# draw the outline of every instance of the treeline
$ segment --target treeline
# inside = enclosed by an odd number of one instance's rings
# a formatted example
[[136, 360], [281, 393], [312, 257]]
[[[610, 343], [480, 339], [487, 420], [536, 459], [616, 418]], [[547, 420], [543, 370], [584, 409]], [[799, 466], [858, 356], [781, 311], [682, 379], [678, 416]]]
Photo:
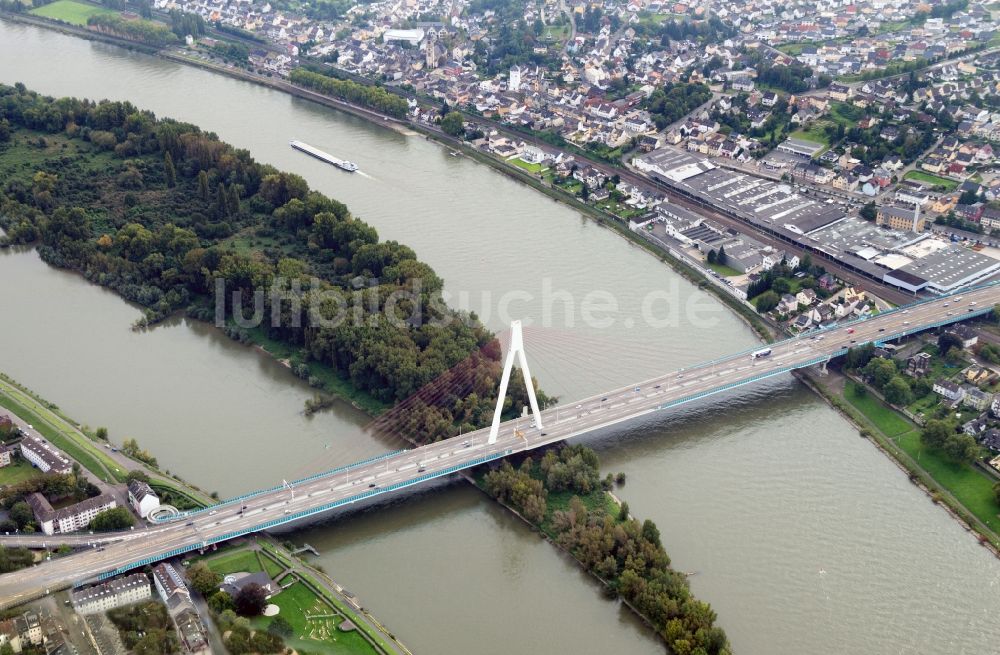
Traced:
[[169, 28], [178, 38], [182, 39], [189, 35], [195, 38], [205, 35], [207, 26], [203, 18], [199, 15], [181, 11], [182, 10], [172, 9], [169, 14], [171, 27]]
[[316, 90], [327, 95], [337, 98], [399, 118], [405, 117], [409, 109], [406, 100], [380, 87], [360, 83], [350, 80], [338, 79], [300, 68], [295, 68], [290, 75], [290, 80], [295, 84]]
[[177, 42], [177, 37], [164, 25], [156, 22], [142, 19], [125, 19], [115, 14], [97, 14], [89, 17], [87, 23], [89, 27], [100, 32], [158, 47], [168, 45]]
[[[640, 522], [629, 515], [627, 504], [623, 504], [614, 512], [609, 512], [603, 487], [610, 487], [610, 476], [602, 482], [599, 473], [599, 461], [595, 452], [583, 446], [565, 446], [546, 452], [539, 464], [528, 458], [516, 469], [506, 461], [483, 477], [483, 484], [488, 493], [511, 505], [575, 556], [580, 562], [650, 621], [673, 653], [695, 655], [727, 655], [731, 652], [725, 632], [715, 624], [716, 615], [709, 605], [694, 598], [684, 575], [673, 570], [656, 526], [651, 520]], [[550, 510], [547, 503], [551, 494], [573, 494], [563, 509]]]
[[[804, 92], [810, 89], [810, 80], [813, 76], [813, 69], [797, 60], [788, 65], [774, 64], [762, 48], [748, 52], [745, 58], [757, 71], [757, 83], [777, 88], [793, 94]], [[819, 75], [817, 79], [817, 87], [822, 88], [829, 85], [833, 79], [826, 75]]]
[[705, 84], [677, 82], [679, 83], [669, 83], [655, 90], [647, 100], [644, 107], [652, 116], [657, 128], [661, 130], [678, 120], [709, 100], [712, 96], [710, 89]]
[[[74, 145], [44, 162], [33, 175], [9, 175], [0, 191], [0, 223], [13, 243], [38, 243], [38, 252], [49, 264], [80, 271], [86, 278], [146, 307], [151, 321], [180, 309], [206, 321], [222, 319], [232, 335], [247, 341], [268, 338], [293, 347], [292, 366], [308, 377], [312, 366], [327, 366], [357, 389], [386, 404], [409, 398], [415, 409], [403, 417], [421, 439], [436, 439], [456, 433], [459, 425], [479, 427], [491, 421], [501, 370], [499, 342], [473, 316], [453, 311], [441, 299], [442, 280], [404, 244], [380, 241], [376, 229], [353, 217], [345, 205], [310, 189], [304, 179], [255, 162], [247, 151], [235, 149], [195, 126], [153, 116], [129, 103], [46, 98], [23, 88], [0, 86], [0, 120], [11, 125], [15, 159], [34, 154], [41, 141]], [[513, 381], [505, 416], [517, 415], [527, 395], [523, 385]], [[112, 156], [94, 167], [94, 157], [104, 152]], [[0, 154], [0, 179], [8, 171]], [[247, 322], [257, 313], [259, 325]]]

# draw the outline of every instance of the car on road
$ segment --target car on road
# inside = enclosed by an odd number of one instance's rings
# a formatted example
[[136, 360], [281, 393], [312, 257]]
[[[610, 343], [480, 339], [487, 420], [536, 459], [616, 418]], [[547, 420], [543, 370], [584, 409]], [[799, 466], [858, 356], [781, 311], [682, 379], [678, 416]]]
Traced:
[[471, 444], [470, 441], [464, 441], [462, 444], [462, 446], [466, 448], [470, 447]]
[[374, 483], [370, 483], [368, 486], [368, 488], [377, 488], [377, 485]]
[[604, 402], [608, 400], [608, 398], [607, 397], [603, 397], [601, 400], [601, 402]]

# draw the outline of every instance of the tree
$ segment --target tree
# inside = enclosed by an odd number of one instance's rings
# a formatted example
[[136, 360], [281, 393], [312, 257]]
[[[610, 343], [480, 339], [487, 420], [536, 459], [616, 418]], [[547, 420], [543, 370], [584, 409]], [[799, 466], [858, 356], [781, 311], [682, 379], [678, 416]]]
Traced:
[[780, 298], [775, 291], [769, 290], [757, 296], [754, 302], [758, 312], [764, 313], [773, 309], [778, 305]]
[[938, 449], [942, 448], [947, 440], [954, 432], [954, 428], [949, 422], [938, 419], [932, 419], [926, 423], [921, 433], [921, 442], [926, 446], [933, 449]]
[[107, 441], [109, 437], [109, 433], [107, 427], [98, 427], [95, 432], [95, 437], [100, 440]]
[[200, 199], [205, 202], [208, 202], [210, 196], [208, 182], [208, 177], [206, 171], [202, 170], [198, 174], [198, 187], [199, 191], [198, 194]]
[[241, 616], [248, 617], [258, 616], [262, 614], [266, 606], [266, 592], [261, 586], [255, 583], [251, 583], [240, 589], [233, 600], [236, 612]]
[[267, 628], [270, 633], [286, 639], [292, 636], [294, 632], [293, 626], [282, 616], [276, 616], [270, 623]]
[[993, 489], [995, 500], [998, 505], [1000, 505], [1000, 482], [994, 483]]
[[790, 281], [783, 277], [779, 277], [773, 280], [771, 287], [774, 292], [778, 294], [783, 294], [791, 292], [791, 285]]
[[195, 563], [188, 571], [187, 575], [191, 583], [191, 586], [205, 597], [208, 597], [218, 590], [219, 585], [222, 580], [222, 576], [211, 569], [204, 561]]
[[176, 172], [172, 156], [169, 150], [164, 152], [164, 171], [166, 182], [168, 187], [172, 188], [176, 186]]
[[979, 447], [974, 438], [970, 435], [961, 433], [950, 435], [945, 442], [942, 450], [947, 457], [957, 462], [971, 463], [975, 461], [979, 454]]
[[441, 129], [447, 134], [454, 137], [458, 137], [464, 133], [463, 117], [462, 114], [456, 111], [449, 111], [442, 119], [440, 125]]
[[719, 249], [717, 259], [718, 264], [723, 266], [727, 266], [728, 257], [725, 251], [724, 244]]
[[863, 370], [864, 375], [871, 380], [873, 386], [878, 390], [882, 390], [897, 373], [897, 369], [895, 364], [892, 360], [883, 358], [873, 358], [865, 367]]
[[123, 507], [116, 507], [98, 513], [90, 523], [90, 529], [101, 532], [120, 530], [133, 526], [135, 522], [134, 518], [127, 508]]
[[912, 399], [912, 393], [909, 385], [905, 378], [899, 375], [895, 375], [884, 387], [883, 392], [886, 400], [893, 405], [901, 406], [909, 404]]
[[619, 508], [618, 517], [620, 521], [624, 521], [628, 520], [630, 512], [629, 507], [627, 502], [622, 502]]
[[939, 337], [937, 343], [939, 354], [946, 355], [952, 348], [963, 349], [963, 344], [961, 339], [953, 333], [949, 332], [943, 332]]
[[218, 590], [208, 598], [208, 604], [212, 611], [221, 616], [225, 616], [227, 612], [232, 614], [235, 607], [234, 601], [231, 595], [224, 591]]
[[16, 523], [19, 528], [23, 528], [34, 520], [34, 515], [29, 505], [25, 501], [21, 501], [14, 504], [9, 511], [9, 516], [12, 521]]
[[958, 203], [969, 205], [974, 204], [978, 201], [978, 197], [976, 191], [972, 189], [968, 189], [963, 191], [959, 199]]
[[859, 216], [864, 219], [870, 221], [876, 220], [877, 210], [874, 202], [869, 202], [863, 206], [859, 212]]
[[718, 261], [718, 255], [715, 249], [711, 249], [707, 255], [707, 262], [710, 264], [716, 264]]

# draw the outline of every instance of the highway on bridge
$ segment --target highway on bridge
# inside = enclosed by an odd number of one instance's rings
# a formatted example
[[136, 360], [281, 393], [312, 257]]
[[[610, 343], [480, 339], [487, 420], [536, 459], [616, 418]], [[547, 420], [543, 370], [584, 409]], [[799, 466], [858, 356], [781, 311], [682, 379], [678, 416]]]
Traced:
[[542, 429], [534, 428], [530, 417], [502, 422], [496, 444], [488, 444], [488, 428], [417, 448], [387, 454], [271, 489], [255, 492], [142, 529], [108, 535], [0, 536], [0, 545], [51, 546], [65, 543], [89, 547], [84, 551], [0, 576], [0, 608], [8, 607], [83, 581], [103, 578], [243, 535], [316, 517], [330, 511], [523, 451], [540, 447], [800, 368], [822, 363], [856, 345], [888, 340], [987, 313], [1000, 301], [1000, 287], [993, 283], [826, 329], [769, 345], [770, 354], [754, 357], [764, 346], [693, 366], [542, 412]]

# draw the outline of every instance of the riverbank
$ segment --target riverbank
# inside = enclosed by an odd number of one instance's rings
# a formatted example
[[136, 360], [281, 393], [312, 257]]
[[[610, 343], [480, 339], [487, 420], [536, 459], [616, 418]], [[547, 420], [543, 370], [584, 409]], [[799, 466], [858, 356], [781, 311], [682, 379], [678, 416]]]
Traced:
[[[98, 445], [101, 440], [92, 434], [89, 428], [62, 414], [56, 405], [41, 398], [0, 372], [0, 405], [23, 420], [29, 421], [34, 428], [88, 471], [110, 484], [123, 484], [128, 471], [141, 470], [147, 474], [154, 489], [188, 500], [193, 507], [204, 507], [218, 502], [196, 487], [147, 464], [127, 457], [120, 451], [108, 453]], [[297, 559], [279, 544], [264, 536], [268, 543], [263, 550], [285, 573], [281, 577], [294, 574], [297, 581], [313, 590], [317, 598], [322, 598], [356, 626], [374, 652], [380, 655], [411, 655], [410, 651], [372, 614], [343, 594], [343, 588], [322, 572]], [[342, 597], [335, 597], [338, 590]]]
[[[837, 370], [829, 369], [826, 375], [820, 375], [812, 371], [803, 370], [795, 373], [796, 377], [820, 396], [847, 421], [858, 430], [860, 436], [869, 440], [906, 474], [912, 483], [925, 492], [932, 502], [941, 506], [995, 556], [1000, 558], [1000, 534], [982, 521], [948, 489], [932, 476], [930, 472], [902, 448], [897, 442], [898, 434], [889, 434], [885, 419], [874, 415], [873, 411], [863, 412], [845, 396], [849, 380]], [[909, 430], [916, 430], [917, 426], [907, 417], [882, 401], [872, 393], [870, 397], [879, 408], [890, 416], [892, 421], [899, 422]]]

